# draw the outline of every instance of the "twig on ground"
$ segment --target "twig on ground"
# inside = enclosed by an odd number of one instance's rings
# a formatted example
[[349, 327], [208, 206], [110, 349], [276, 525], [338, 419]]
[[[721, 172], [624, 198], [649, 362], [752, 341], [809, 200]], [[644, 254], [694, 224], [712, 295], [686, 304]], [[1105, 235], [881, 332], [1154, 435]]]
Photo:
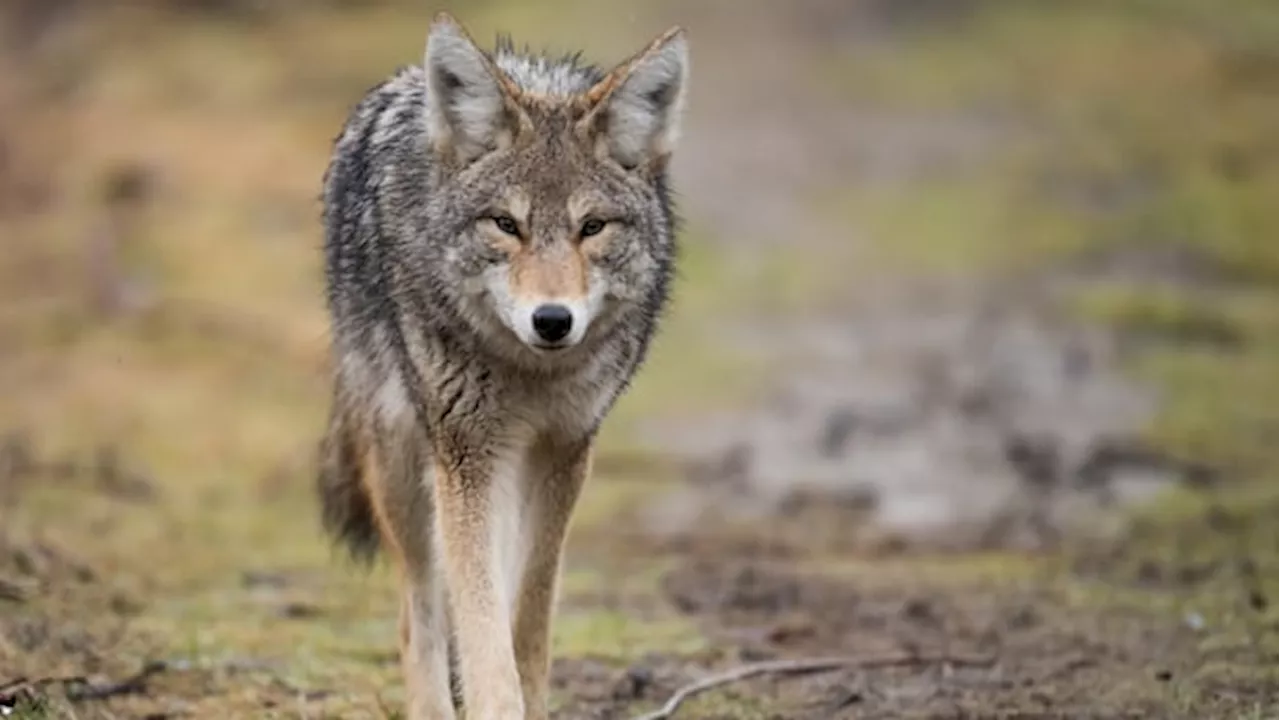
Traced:
[[933, 656], [904, 654], [878, 657], [838, 657], [769, 661], [740, 666], [686, 685], [678, 689], [661, 708], [637, 717], [633, 720], [669, 720], [683, 703], [696, 695], [712, 689], [761, 675], [799, 675], [851, 668], [865, 669], [919, 665], [945, 665], [969, 667], [986, 667], [995, 663], [996, 658], [988, 656]]
[[18, 603], [22, 603], [26, 601], [29, 593], [19, 584], [0, 578], [0, 600], [3, 600]]
[[101, 685], [93, 685], [83, 676], [73, 676], [30, 678], [21, 677], [0, 684], [0, 699], [15, 697], [24, 692], [31, 693], [39, 691], [51, 686], [62, 686], [67, 700], [73, 702], [102, 700], [122, 695], [141, 693], [146, 691], [146, 681], [155, 675], [170, 669], [170, 665], [163, 662], [153, 662], [147, 664], [141, 671], [120, 681]]
[[30, 679], [23, 677], [19, 677], [0, 685], [0, 699], [10, 695], [14, 695], [30, 687], [34, 684]]
[[146, 692], [146, 683], [152, 676], [170, 670], [170, 664], [160, 661], [156, 661], [147, 664], [138, 672], [120, 681], [103, 685], [69, 686], [66, 691], [67, 699], [73, 702], [101, 700], [117, 696], [141, 693]]
[[85, 682], [84, 678], [79, 676], [69, 676], [65, 677], [34, 678], [19, 677], [12, 680], [0, 683], [0, 717], [6, 717], [19, 707], [25, 704], [36, 704], [41, 700], [40, 689], [48, 685], [63, 683], [81, 683]]
[[26, 691], [31, 691], [51, 685], [85, 684], [87, 680], [82, 676], [65, 676], [61, 677], [28, 678], [20, 677], [0, 684], [0, 699]]

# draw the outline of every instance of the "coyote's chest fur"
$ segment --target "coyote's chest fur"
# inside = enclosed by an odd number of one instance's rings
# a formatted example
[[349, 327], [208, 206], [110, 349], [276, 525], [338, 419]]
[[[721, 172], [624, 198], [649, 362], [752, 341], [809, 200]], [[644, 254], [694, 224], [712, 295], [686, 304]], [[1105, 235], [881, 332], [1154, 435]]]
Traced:
[[[418, 391], [430, 395], [428, 405], [439, 407], [447, 402], [464, 406], [466, 412], [493, 412], [493, 429], [502, 435], [534, 440], [547, 435], [557, 439], [584, 438], [592, 434], [604, 417], [621, 390], [626, 378], [615, 372], [609, 360], [625, 363], [628, 359], [615, 349], [613, 353], [587, 359], [581, 367], [553, 374], [537, 374], [510, 367], [473, 364], [464, 368], [452, 383], [440, 365], [427, 366]], [[376, 407], [381, 421], [390, 424], [420, 426], [429, 431], [429, 423], [402, 372], [391, 368], [378, 378], [369, 377], [372, 404]]]

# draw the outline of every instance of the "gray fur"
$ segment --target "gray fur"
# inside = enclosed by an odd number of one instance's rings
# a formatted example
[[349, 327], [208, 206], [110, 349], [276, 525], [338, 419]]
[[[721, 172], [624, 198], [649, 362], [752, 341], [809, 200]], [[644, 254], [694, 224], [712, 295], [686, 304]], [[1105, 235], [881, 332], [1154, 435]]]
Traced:
[[506, 36], [499, 36], [494, 54], [495, 64], [521, 87], [538, 94], [565, 97], [584, 92], [604, 76], [597, 68], [591, 65], [582, 65], [578, 54], [567, 55], [557, 58], [532, 53], [526, 48], [521, 52], [517, 51], [512, 40]]

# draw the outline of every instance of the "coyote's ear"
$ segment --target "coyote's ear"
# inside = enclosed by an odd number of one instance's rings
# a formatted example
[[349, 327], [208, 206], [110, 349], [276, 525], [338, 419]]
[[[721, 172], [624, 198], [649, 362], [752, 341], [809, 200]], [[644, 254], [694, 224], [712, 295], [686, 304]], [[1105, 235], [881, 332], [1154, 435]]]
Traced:
[[683, 30], [676, 26], [660, 36], [641, 52], [617, 67], [587, 93], [587, 100], [594, 106], [585, 120], [599, 150], [608, 154], [622, 166], [629, 169], [656, 161], [663, 163], [674, 149], [678, 136], [686, 89], [689, 63], [687, 45]]
[[464, 161], [469, 161], [488, 151], [509, 145], [518, 126], [518, 109], [512, 99], [513, 88], [505, 75], [476, 45], [457, 21], [446, 13], [439, 13], [433, 22], [428, 35], [424, 63], [427, 85], [425, 114], [430, 137], [435, 150], [440, 153], [450, 153]]

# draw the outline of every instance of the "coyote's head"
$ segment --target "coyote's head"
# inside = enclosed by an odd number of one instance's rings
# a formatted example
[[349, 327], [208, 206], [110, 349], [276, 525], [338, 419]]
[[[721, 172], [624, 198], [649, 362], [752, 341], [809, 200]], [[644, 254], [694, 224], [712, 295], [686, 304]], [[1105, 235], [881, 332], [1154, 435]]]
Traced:
[[480, 50], [456, 21], [442, 13], [431, 26], [425, 55], [427, 152], [433, 154], [424, 230], [442, 250], [431, 273], [444, 279], [478, 330], [495, 332], [511, 351], [531, 358], [556, 356], [602, 334], [629, 308], [657, 312], [662, 302], [673, 253], [672, 220], [664, 173], [676, 140], [687, 77], [687, 46], [682, 30], [672, 29], [608, 73], [577, 65], [574, 58], [554, 60], [517, 54], [506, 41], [493, 54]]

